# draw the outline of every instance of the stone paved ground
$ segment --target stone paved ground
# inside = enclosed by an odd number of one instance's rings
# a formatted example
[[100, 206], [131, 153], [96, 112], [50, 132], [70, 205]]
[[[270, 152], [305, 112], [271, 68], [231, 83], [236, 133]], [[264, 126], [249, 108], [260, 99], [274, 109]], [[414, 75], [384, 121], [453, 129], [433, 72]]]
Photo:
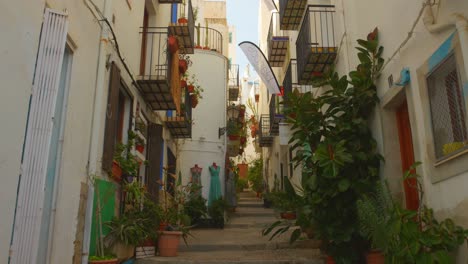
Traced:
[[306, 240], [300, 241], [292, 246], [288, 244], [289, 234], [285, 234], [278, 238], [271, 241], [261, 235], [261, 231], [267, 224], [272, 223], [277, 220], [275, 214], [272, 209], [266, 209], [262, 207], [262, 201], [250, 192], [245, 192], [240, 195], [239, 203], [235, 213], [230, 214], [228, 222], [224, 229], [196, 229], [192, 231], [193, 237], [188, 238], [188, 247], [182, 242], [179, 248], [179, 256], [170, 258], [156, 257], [139, 260], [137, 264], [156, 264], [160, 263], [169, 264], [212, 264], [217, 263], [258, 264], [320, 264], [324, 263], [317, 248], [317, 241]]

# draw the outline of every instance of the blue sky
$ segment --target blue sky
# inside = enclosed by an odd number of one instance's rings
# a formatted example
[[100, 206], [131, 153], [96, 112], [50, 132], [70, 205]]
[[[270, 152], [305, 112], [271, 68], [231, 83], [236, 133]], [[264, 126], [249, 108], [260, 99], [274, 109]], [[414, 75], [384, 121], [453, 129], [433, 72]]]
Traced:
[[[250, 41], [254, 43], [258, 44], [258, 0], [226, 0], [227, 4], [227, 14], [228, 24], [236, 26], [237, 32], [237, 41], [236, 45], [243, 41]], [[240, 73], [242, 77], [246, 65], [249, 63], [248, 62], [242, 51], [237, 46], [237, 62], [240, 66]], [[251, 73], [253, 73], [253, 70], [251, 66]]]

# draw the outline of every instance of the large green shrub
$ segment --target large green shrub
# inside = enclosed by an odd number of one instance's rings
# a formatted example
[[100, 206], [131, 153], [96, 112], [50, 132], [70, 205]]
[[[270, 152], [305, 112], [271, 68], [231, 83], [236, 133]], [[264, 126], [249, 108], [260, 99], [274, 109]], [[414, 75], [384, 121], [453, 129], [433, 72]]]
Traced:
[[252, 184], [252, 188], [255, 192], [259, 192], [259, 193], [263, 192], [264, 188], [263, 171], [263, 162], [261, 158], [253, 161], [251, 165], [249, 166], [248, 175], [248, 179], [251, 183]]
[[368, 35], [368, 40], [358, 40], [358, 57], [360, 62], [356, 69], [347, 76], [340, 76], [333, 71], [314, 81], [315, 86], [324, 86], [323, 92], [315, 96], [310, 92], [303, 94], [291, 94], [286, 112], [292, 125], [293, 134], [290, 141], [292, 148], [298, 150], [298, 155], [294, 158], [295, 166], [302, 166], [303, 174], [302, 182], [305, 204], [300, 210], [306, 219], [311, 219], [318, 237], [325, 241], [327, 253], [333, 256], [338, 263], [360, 263], [366, 240], [359, 233], [355, 202], [364, 195], [372, 191], [378, 179], [380, 163], [383, 159], [377, 152], [376, 143], [369, 128], [369, 119], [378, 101], [375, 82], [383, 65], [384, 61], [381, 57], [383, 50], [378, 44], [377, 30]]

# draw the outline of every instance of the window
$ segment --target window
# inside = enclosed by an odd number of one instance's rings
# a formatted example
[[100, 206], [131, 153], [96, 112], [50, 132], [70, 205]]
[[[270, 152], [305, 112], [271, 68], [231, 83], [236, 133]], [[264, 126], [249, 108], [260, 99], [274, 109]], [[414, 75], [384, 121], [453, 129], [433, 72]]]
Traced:
[[229, 43], [232, 43], [232, 32], [229, 32]]
[[452, 53], [434, 69], [427, 77], [427, 83], [430, 105], [436, 159], [441, 159], [466, 148], [467, 138], [465, 101], [462, 90], [460, 76], [457, 65], [456, 56]]

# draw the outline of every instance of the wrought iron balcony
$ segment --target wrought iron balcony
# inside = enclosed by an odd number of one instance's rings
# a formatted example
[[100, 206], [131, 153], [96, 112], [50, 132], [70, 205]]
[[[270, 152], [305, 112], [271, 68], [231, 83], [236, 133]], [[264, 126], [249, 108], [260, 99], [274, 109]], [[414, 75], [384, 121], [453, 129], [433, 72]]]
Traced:
[[277, 97], [279, 96], [273, 94], [271, 98], [269, 106], [270, 126], [271, 126], [270, 130], [270, 134], [273, 136], [278, 136], [279, 134], [279, 124], [285, 117], [283, 113], [283, 104], [279, 102], [281, 97]]
[[228, 86], [229, 96], [229, 101], [237, 101], [239, 96], [239, 65], [237, 64], [230, 64], [229, 67], [229, 79]]
[[140, 68], [140, 74], [137, 81], [141, 90], [143, 97], [152, 110], [175, 110], [178, 103], [175, 99], [180, 92], [180, 87], [171, 81], [171, 77], [179, 78], [173, 75], [173, 66], [178, 67], [178, 57], [171, 54], [168, 50], [167, 44], [168, 38], [168, 32], [167, 28], [155, 27], [150, 28], [142, 28], [141, 34], [142, 40], [142, 44]]
[[281, 26], [280, 28], [283, 30], [298, 30], [305, 9], [307, 4], [307, 0], [279, 0], [279, 4], [280, 8], [279, 10], [280, 14]]
[[334, 26], [334, 15], [335, 11], [333, 5], [308, 5], [296, 43], [297, 55], [297, 65], [299, 81], [299, 84], [311, 84], [312, 79], [317, 76], [322, 76], [324, 72], [326, 72], [330, 70], [337, 56], [337, 49], [335, 41]]
[[192, 109], [190, 101], [190, 95], [188, 91], [184, 89], [183, 95], [184, 95], [182, 99], [181, 108], [179, 111], [175, 110], [176, 111], [167, 111], [165, 123], [173, 138], [191, 138], [192, 134]]
[[[311, 92], [313, 87], [312, 85], [299, 85], [298, 81], [297, 64], [297, 60], [295, 59], [291, 59], [290, 61], [283, 80], [284, 96], [285, 101], [287, 101], [287, 97], [288, 99], [290, 93], [294, 92], [298, 92], [302, 94], [307, 92]], [[286, 102], [283, 107], [287, 107]]]
[[196, 32], [195, 37], [195, 48], [199, 49], [215, 51], [220, 53], [223, 54], [223, 38], [221, 33], [217, 30], [212, 28], [206, 27], [201, 27], [199, 23], [195, 28]]
[[278, 12], [274, 12], [271, 17], [269, 30], [268, 37], [268, 59], [271, 67], [282, 67], [285, 61], [289, 43], [289, 37], [285, 35], [283, 30], [280, 29], [280, 17]]
[[260, 117], [259, 130], [259, 135], [258, 133], [260, 147], [269, 147], [272, 145], [273, 141], [273, 137], [270, 132], [271, 127], [270, 126], [270, 117], [267, 115], [263, 115]]
[[172, 14], [170, 23], [169, 28], [169, 34], [178, 37], [179, 45], [181, 54], [194, 54], [194, 31], [195, 25], [193, 9], [191, 0], [183, 0], [182, 3], [172, 5]]

